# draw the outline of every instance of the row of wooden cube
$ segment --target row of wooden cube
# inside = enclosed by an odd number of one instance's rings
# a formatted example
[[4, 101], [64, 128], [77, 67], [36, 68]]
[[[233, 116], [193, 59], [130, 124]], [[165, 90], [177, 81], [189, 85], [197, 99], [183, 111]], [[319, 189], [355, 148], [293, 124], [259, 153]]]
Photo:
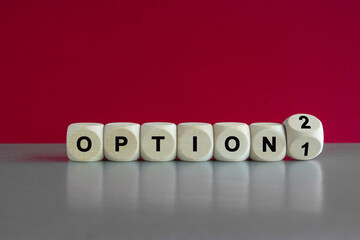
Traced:
[[286, 154], [290, 157], [299, 160], [306, 160], [313, 159], [321, 153], [323, 147], [324, 137], [322, 124], [320, 120], [310, 114], [296, 114], [285, 120], [283, 124], [275, 123], [254, 123], [249, 126], [245, 123], [229, 122], [217, 123], [213, 125], [206, 123], [181, 123], [177, 125], [172, 123], [156, 122], [145, 123], [141, 125], [134, 123], [111, 123], [104, 125], [100, 123], [76, 123], [69, 125], [67, 133], [67, 154], [70, 160], [85, 162], [101, 160], [105, 158], [114, 161], [133, 161], [141, 158], [148, 161], [170, 161], [176, 158], [185, 161], [206, 161], [212, 158], [222, 161], [242, 161], [249, 158], [258, 161], [278, 161], [283, 160]]

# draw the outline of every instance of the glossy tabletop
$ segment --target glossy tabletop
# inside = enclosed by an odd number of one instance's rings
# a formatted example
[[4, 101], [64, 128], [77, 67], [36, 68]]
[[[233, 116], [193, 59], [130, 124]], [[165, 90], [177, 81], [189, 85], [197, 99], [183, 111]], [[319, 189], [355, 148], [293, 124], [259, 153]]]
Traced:
[[1, 144], [0, 152], [0, 239], [180, 239], [285, 239], [360, 239], [360, 144], [325, 144], [324, 151], [317, 159], [309, 161], [285, 161], [268, 163], [248, 161], [235, 163], [212, 161], [198, 163], [174, 161], [158, 163], [141, 161], [131, 162], [111, 162], [79, 163], [67, 161], [65, 144]]

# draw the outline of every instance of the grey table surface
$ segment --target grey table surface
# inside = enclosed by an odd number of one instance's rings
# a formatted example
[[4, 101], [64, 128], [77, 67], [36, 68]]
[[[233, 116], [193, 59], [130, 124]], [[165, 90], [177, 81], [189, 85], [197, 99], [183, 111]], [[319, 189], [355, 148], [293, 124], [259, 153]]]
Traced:
[[195, 163], [177, 161], [158, 163], [140, 161], [123, 163], [112, 162], [78, 163], [67, 161], [65, 144], [0, 144], [0, 239], [196, 239], [360, 239], [360, 144], [325, 144], [324, 151], [317, 159], [309, 161], [287, 161], [268, 163], [248, 161], [235, 163], [214, 161]]

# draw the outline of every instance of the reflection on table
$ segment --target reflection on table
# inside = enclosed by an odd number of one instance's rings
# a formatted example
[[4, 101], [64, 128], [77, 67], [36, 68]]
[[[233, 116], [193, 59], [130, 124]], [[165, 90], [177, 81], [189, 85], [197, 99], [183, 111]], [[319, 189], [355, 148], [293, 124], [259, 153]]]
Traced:
[[106, 162], [84, 163], [69, 162], [67, 173], [67, 195], [69, 209], [76, 211], [121, 211], [130, 213], [137, 211], [152, 212], [156, 214], [172, 215], [177, 214], [219, 212], [231, 214], [236, 214], [249, 212], [256, 213], [269, 213], [277, 211], [290, 211], [307, 214], [319, 214], [322, 210], [323, 195], [322, 182], [322, 168], [316, 161], [287, 161], [267, 163], [247, 161], [243, 162], [219, 162], [213, 161], [192, 163], [177, 161], [157, 163], [136, 161], [134, 162]]

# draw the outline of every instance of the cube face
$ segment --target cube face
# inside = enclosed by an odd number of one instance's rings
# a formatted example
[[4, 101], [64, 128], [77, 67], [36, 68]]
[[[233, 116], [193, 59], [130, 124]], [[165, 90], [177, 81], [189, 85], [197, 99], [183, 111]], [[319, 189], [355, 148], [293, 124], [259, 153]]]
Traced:
[[320, 140], [314, 137], [304, 137], [293, 140], [291, 143], [287, 143], [288, 147], [287, 154], [288, 156], [297, 160], [310, 160], [318, 156], [321, 152], [323, 148], [323, 142]]
[[176, 125], [172, 123], [153, 122], [151, 123], [144, 123], [141, 127], [141, 135], [140, 133], [141, 142], [140, 146], [141, 150], [141, 155], [142, 159], [149, 161], [170, 161], [176, 159], [176, 151], [177, 145], [176, 138], [177, 136]]
[[217, 123], [213, 126], [214, 128], [214, 138], [215, 143], [214, 150], [214, 159], [222, 161], [241, 161], [245, 160], [249, 157], [250, 151], [250, 133], [249, 126], [244, 123], [228, 123]]
[[254, 123], [250, 125], [251, 141], [250, 159], [258, 161], [278, 161], [283, 160], [286, 154], [286, 136], [284, 127], [282, 124], [274, 123]]
[[99, 123], [75, 123], [68, 126], [67, 135], [67, 141], [66, 145], [68, 158], [73, 161], [86, 162], [98, 161], [103, 160], [104, 156], [103, 151], [103, 133], [104, 125]]
[[180, 160], [187, 161], [206, 161], [211, 159], [213, 155], [214, 144], [213, 129], [212, 125], [207, 123], [180, 123], [178, 126], [178, 144], [177, 155]]
[[111, 123], [104, 126], [104, 154], [106, 159], [113, 161], [132, 161], [140, 159], [140, 144], [139, 140], [140, 136], [140, 125], [135, 123]]
[[285, 120], [286, 122], [287, 127], [292, 130], [300, 132], [303, 134], [313, 134], [311, 133], [318, 130], [322, 130], [323, 128], [322, 124], [320, 120], [314, 116], [309, 114], [296, 114], [289, 117], [289, 118]]
[[307, 114], [295, 114], [290, 117], [284, 121], [284, 125], [286, 129], [287, 141], [287, 155], [292, 158], [299, 160], [309, 160], [314, 158], [318, 156], [321, 152], [323, 148], [324, 138], [323, 127], [321, 121], [314, 116]]

